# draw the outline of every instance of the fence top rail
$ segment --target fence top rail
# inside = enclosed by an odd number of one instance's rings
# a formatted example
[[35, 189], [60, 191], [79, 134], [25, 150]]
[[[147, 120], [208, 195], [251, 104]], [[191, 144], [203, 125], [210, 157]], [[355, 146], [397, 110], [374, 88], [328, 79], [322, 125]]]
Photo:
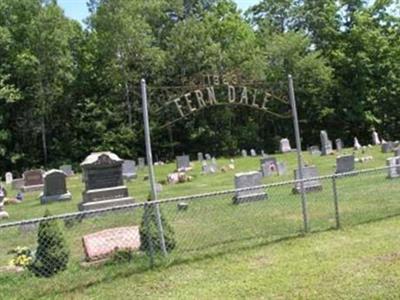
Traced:
[[162, 205], [167, 203], [183, 201], [191, 201], [205, 199], [215, 196], [220, 196], [233, 194], [239, 192], [263, 189], [268, 189], [282, 186], [295, 184], [318, 180], [326, 180], [334, 178], [340, 178], [354, 175], [372, 173], [393, 168], [400, 167], [400, 165], [395, 165], [393, 166], [388, 166], [348, 172], [338, 174], [334, 174], [295, 180], [290, 180], [250, 187], [237, 189], [232, 189], [221, 191], [217, 191], [192, 195], [174, 197], [162, 199], [155, 201], [146, 201], [125, 205], [99, 209], [84, 211], [61, 214], [47, 217], [42, 217], [0, 224], [0, 229], [10, 227], [14, 227], [23, 225], [36, 224], [46, 220], [54, 220], [81, 219], [95, 215], [100, 215], [112, 212], [130, 210], [137, 208], [143, 208], [155, 205]]

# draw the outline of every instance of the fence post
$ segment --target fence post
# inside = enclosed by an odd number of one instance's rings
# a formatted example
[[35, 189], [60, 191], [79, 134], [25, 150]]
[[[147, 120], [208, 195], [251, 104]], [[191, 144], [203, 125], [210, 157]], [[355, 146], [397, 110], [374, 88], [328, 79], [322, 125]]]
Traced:
[[336, 179], [336, 175], [335, 173], [332, 177], [332, 183], [333, 193], [334, 203], [335, 215], [336, 225], [336, 229], [339, 229], [340, 227], [340, 217], [339, 210], [338, 197]]

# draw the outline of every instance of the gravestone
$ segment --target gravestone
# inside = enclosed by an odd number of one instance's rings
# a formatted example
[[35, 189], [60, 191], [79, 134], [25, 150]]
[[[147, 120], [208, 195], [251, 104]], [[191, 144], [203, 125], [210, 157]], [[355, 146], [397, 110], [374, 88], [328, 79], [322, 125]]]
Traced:
[[308, 149], [309, 153], [314, 156], [318, 156], [321, 155], [321, 150], [320, 152], [319, 146], [313, 145], [315, 146], [310, 146]]
[[400, 147], [399, 147], [395, 149], [394, 150], [394, 156], [400, 156]]
[[205, 159], [207, 160], [211, 160], [211, 155], [208, 153], [205, 154]]
[[331, 142], [328, 138], [327, 132], [324, 130], [323, 129], [320, 133], [321, 145], [321, 154], [324, 155], [328, 155], [332, 153], [333, 152], [332, 147], [332, 140]]
[[276, 161], [270, 160], [268, 160], [261, 164], [261, 172], [264, 178], [265, 177], [270, 176], [277, 172], [277, 165]]
[[197, 154], [197, 158], [199, 162], [202, 162], [204, 160], [203, 153], [202, 152], [198, 152]]
[[72, 170], [72, 166], [70, 165], [63, 165], [58, 168], [65, 173], [68, 177], [73, 176], [74, 176], [74, 171]]
[[253, 149], [251, 149], [250, 152], [251, 156], [253, 157], [257, 156], [256, 151]]
[[129, 181], [133, 179], [137, 178], [136, 166], [136, 162], [133, 160], [124, 160], [122, 167], [123, 178]]
[[343, 143], [341, 139], [339, 138], [340, 139], [336, 139], [335, 141], [336, 147], [336, 149], [339, 153], [343, 148]]
[[388, 168], [388, 178], [391, 178], [389, 179], [400, 177], [400, 156], [395, 156], [397, 157], [393, 157], [389, 158], [386, 160]]
[[66, 175], [63, 171], [59, 170], [52, 170], [44, 173], [44, 187], [43, 191], [40, 196], [41, 204], [45, 204], [50, 202], [65, 201], [71, 200], [71, 193], [67, 190], [66, 183]]
[[354, 139], [354, 149], [357, 150], [361, 149], [362, 147], [357, 138], [356, 136]]
[[382, 153], [389, 153], [393, 151], [394, 147], [394, 143], [390, 141], [388, 142], [382, 143], [381, 145], [381, 149]]
[[286, 138], [280, 140], [280, 152], [282, 153], [286, 153], [291, 152], [292, 149], [291, 148], [289, 140]]
[[7, 172], [5, 175], [5, 181], [7, 185], [10, 185], [12, 183], [13, 179], [13, 174], [11, 172]]
[[[307, 192], [318, 191], [322, 190], [322, 185], [319, 179], [314, 179], [312, 180], [304, 181], [303, 183], [304, 191]], [[318, 172], [315, 166], [310, 166], [308, 167], [304, 167], [303, 170], [303, 179], [307, 179], [317, 177], [319, 176]], [[301, 187], [300, 182], [296, 182], [294, 187], [293, 189], [293, 193], [300, 193], [301, 191]], [[299, 180], [300, 178], [297, 168], [294, 172], [295, 180]]]
[[190, 163], [190, 159], [188, 155], [183, 155], [181, 156], [177, 156], [176, 159], [177, 168], [178, 172], [181, 171], [185, 171], [191, 169]]
[[380, 141], [378, 133], [374, 130], [372, 133], [372, 144], [375, 145], [380, 145], [381, 143], [381, 141]]
[[85, 189], [82, 194], [83, 198], [82, 202], [78, 205], [80, 211], [104, 208], [116, 206], [132, 204], [134, 202], [132, 197], [129, 197], [127, 187], [123, 185], [122, 165], [124, 161], [115, 154], [111, 152], [97, 152], [89, 155], [81, 164], [83, 172], [83, 180], [85, 184]]
[[202, 166], [202, 173], [207, 174], [211, 174], [216, 173], [217, 169], [216, 165], [211, 162], [212, 163], [208, 163], [205, 161], [203, 161]]
[[157, 193], [161, 193], [163, 190], [163, 185], [159, 183], [156, 183], [155, 188]]
[[260, 165], [264, 165], [262, 164], [269, 162], [273, 162], [275, 165], [276, 167], [277, 163], [277, 159], [276, 158], [271, 156], [272, 157], [265, 157], [260, 159]]
[[287, 170], [286, 164], [283, 162], [278, 162], [277, 165], [277, 172], [279, 176], [281, 176], [285, 174], [286, 174]]
[[[267, 199], [267, 195], [263, 187], [242, 191], [236, 191], [233, 200], [233, 204], [238, 204], [256, 201], [265, 200]], [[249, 172], [247, 173], [239, 173], [235, 175], [235, 189], [239, 189], [246, 188], [256, 187], [261, 185], [261, 181], [262, 175], [260, 172]]]
[[143, 169], [145, 166], [145, 158], [143, 157], [139, 157], [138, 160], [138, 165], [139, 169]]
[[261, 150], [261, 157], [266, 157], [266, 154], [264, 150]]
[[39, 191], [43, 189], [43, 175], [42, 170], [31, 170], [23, 172], [24, 186], [22, 187], [22, 191], [24, 192]]
[[341, 156], [336, 158], [336, 172], [337, 174], [349, 172], [354, 171], [355, 165], [355, 159], [354, 155], [348, 155], [344, 156]]
[[11, 184], [13, 190], [21, 190], [24, 185], [24, 179], [22, 178], [16, 178], [18, 179], [13, 179], [12, 183]]
[[244, 148], [241, 152], [242, 156], [243, 157], [247, 157], [247, 152]]
[[121, 250], [131, 251], [135, 251], [139, 249], [141, 244], [140, 238], [139, 227], [137, 226], [132, 226], [130, 227], [123, 227], [108, 229], [98, 232], [91, 234], [86, 235], [82, 238], [85, 256], [87, 261], [94, 261], [106, 258], [114, 254], [116, 249]]

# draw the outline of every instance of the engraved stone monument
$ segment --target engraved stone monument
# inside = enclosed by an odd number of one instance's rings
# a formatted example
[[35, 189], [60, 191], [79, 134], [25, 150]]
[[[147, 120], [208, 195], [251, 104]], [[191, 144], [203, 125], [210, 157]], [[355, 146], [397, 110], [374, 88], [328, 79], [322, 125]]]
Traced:
[[251, 156], [253, 157], [257, 156], [256, 151], [253, 149], [251, 149], [250, 152]]
[[336, 139], [335, 141], [336, 147], [336, 149], [339, 153], [343, 148], [343, 143], [341, 139], [339, 138], [340, 139]]
[[186, 171], [191, 169], [189, 156], [187, 155], [183, 155], [181, 156], [177, 156], [176, 158], [177, 170], [178, 172], [182, 171]]
[[[267, 196], [266, 191], [262, 188], [256, 188], [252, 189], [243, 191], [236, 191], [233, 200], [233, 204], [238, 204], [255, 201], [266, 200]], [[246, 188], [256, 187], [261, 185], [261, 181], [262, 175], [260, 172], [249, 172], [247, 173], [239, 173], [235, 175], [235, 189], [239, 189]]]
[[328, 138], [327, 132], [324, 130], [323, 129], [320, 133], [321, 145], [321, 154], [324, 155], [328, 155], [332, 153], [333, 152], [332, 147], [332, 140], [331, 142]]
[[280, 140], [280, 152], [285, 153], [291, 152], [292, 149], [291, 148], [289, 140], [286, 138]]
[[202, 162], [204, 159], [203, 153], [202, 152], [198, 152], [197, 154], [197, 158], [199, 162]]
[[12, 183], [13, 179], [13, 174], [11, 172], [7, 172], [5, 175], [5, 181], [7, 185], [10, 185]]
[[393, 157], [389, 158], [386, 160], [388, 168], [388, 178], [391, 178], [389, 179], [400, 177], [400, 156], [395, 156], [397, 157]]
[[[304, 190], [305, 192], [318, 191], [322, 190], [322, 185], [319, 179], [314, 179], [312, 180], [304, 181], [303, 184]], [[307, 167], [303, 167], [303, 179], [308, 179], [312, 178], [317, 177], [319, 176], [318, 172], [315, 166], [311, 166]], [[296, 182], [294, 187], [293, 189], [293, 193], [300, 193], [301, 191], [301, 187], [300, 182]], [[298, 169], [294, 170], [295, 180], [299, 180], [300, 179]]]
[[23, 172], [23, 176], [24, 182], [24, 186], [21, 188], [23, 192], [39, 191], [43, 189], [43, 175], [42, 170], [31, 170]]
[[137, 177], [136, 168], [136, 164], [134, 160], [124, 160], [122, 167], [123, 177], [125, 179], [129, 181], [132, 179], [138, 178]]
[[354, 171], [355, 165], [355, 159], [354, 155], [348, 155], [344, 156], [341, 156], [336, 158], [336, 172], [337, 174], [349, 172]]
[[247, 152], [244, 148], [241, 152], [242, 156], [243, 157], [247, 157]]
[[67, 175], [63, 171], [59, 170], [52, 170], [44, 173], [44, 190], [40, 196], [41, 204], [44, 204], [55, 201], [66, 201], [71, 200], [71, 193], [67, 190], [66, 183], [66, 179]]

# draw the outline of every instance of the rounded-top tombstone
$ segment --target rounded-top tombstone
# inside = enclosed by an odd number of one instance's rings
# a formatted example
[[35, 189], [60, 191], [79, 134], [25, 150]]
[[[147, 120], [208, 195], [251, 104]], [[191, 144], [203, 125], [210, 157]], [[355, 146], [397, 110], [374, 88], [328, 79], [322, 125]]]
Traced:
[[67, 174], [60, 170], [53, 169], [49, 171], [44, 174], [44, 187], [43, 192], [40, 196], [41, 202], [43, 204], [54, 201], [62, 201], [71, 200], [71, 193], [67, 190], [66, 181]]

